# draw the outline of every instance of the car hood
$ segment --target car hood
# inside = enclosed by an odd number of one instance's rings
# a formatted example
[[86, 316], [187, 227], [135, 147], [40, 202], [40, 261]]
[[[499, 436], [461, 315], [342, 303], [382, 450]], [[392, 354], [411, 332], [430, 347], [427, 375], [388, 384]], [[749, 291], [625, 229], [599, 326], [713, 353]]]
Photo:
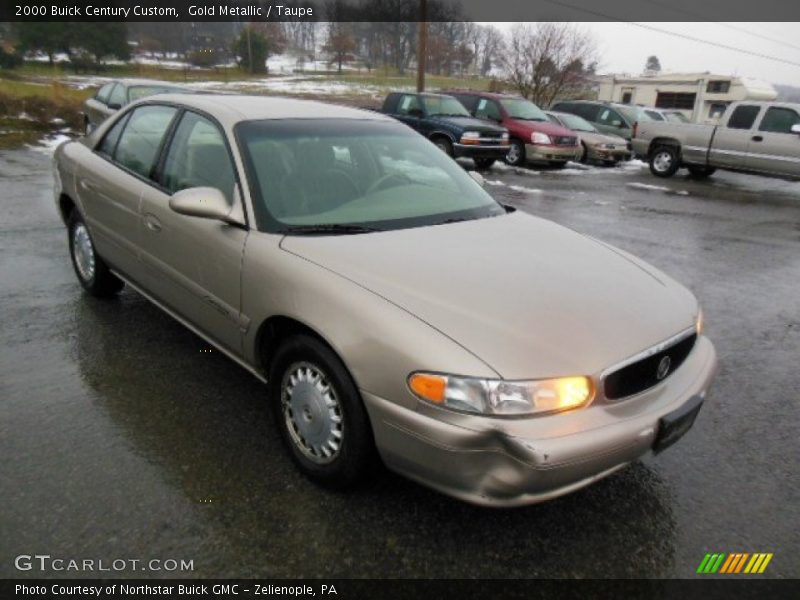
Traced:
[[503, 378], [516, 379], [597, 373], [692, 326], [698, 305], [692, 294], [664, 274], [625, 253], [556, 224], [520, 212], [460, 223], [367, 234], [339, 236], [286, 236], [281, 248], [337, 273], [406, 310], [477, 355]]
[[484, 133], [490, 133], [495, 135], [499, 135], [506, 132], [506, 128], [498, 125], [494, 125], [483, 120], [472, 117], [456, 117], [434, 116], [430, 121], [446, 123], [453, 125], [462, 129], [468, 129]]
[[581, 139], [593, 144], [614, 144], [623, 147], [627, 146], [627, 141], [623, 138], [619, 136], [611, 135], [598, 132], [578, 131], [574, 131]]

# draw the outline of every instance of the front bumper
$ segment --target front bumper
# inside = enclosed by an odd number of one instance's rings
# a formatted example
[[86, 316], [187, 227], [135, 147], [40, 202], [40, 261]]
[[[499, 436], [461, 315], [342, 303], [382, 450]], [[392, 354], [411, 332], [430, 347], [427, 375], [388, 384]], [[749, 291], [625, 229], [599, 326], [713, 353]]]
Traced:
[[527, 161], [564, 161], [575, 160], [579, 158], [582, 152], [582, 148], [580, 145], [576, 146], [561, 146], [530, 144], [525, 145]]
[[586, 408], [548, 416], [512, 419], [497, 419], [446, 411], [420, 401], [414, 411], [366, 392], [362, 393], [372, 423], [377, 448], [388, 467], [408, 477], [447, 494], [472, 503], [489, 506], [516, 506], [541, 502], [572, 492], [607, 476], [650, 451], [658, 433], [659, 419], [684, 405], [697, 396], [704, 396], [717, 368], [717, 357], [713, 346], [707, 338], [700, 337], [688, 358], [670, 377], [641, 394], [615, 402], [596, 401]]
[[501, 144], [491, 145], [465, 144], [457, 143], [453, 144], [454, 158], [492, 158], [498, 160], [502, 160], [508, 153], [510, 146]]
[[588, 151], [588, 158], [590, 159], [602, 161], [613, 161], [617, 162], [630, 160], [632, 155], [631, 151], [626, 148], [615, 148], [614, 150], [604, 149], [597, 146], [589, 146]]

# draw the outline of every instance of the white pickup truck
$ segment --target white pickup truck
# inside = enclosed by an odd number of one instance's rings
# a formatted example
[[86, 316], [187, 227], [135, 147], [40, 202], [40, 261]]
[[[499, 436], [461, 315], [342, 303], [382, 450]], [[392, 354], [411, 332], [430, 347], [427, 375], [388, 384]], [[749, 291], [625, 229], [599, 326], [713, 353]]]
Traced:
[[744, 101], [730, 104], [718, 125], [684, 124], [665, 122], [640, 122], [634, 131], [632, 143], [635, 155], [646, 156], [653, 174], [660, 177], [671, 177], [682, 167], [686, 167], [692, 176], [702, 178], [709, 176], [717, 169], [723, 169], [791, 179], [800, 179], [800, 104]]

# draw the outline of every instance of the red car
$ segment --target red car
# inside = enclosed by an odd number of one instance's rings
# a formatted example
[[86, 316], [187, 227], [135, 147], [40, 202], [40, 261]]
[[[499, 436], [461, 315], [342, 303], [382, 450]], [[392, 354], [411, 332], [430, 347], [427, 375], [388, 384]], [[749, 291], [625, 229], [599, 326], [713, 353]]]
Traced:
[[532, 102], [522, 97], [504, 94], [473, 91], [456, 90], [444, 92], [457, 98], [474, 117], [498, 123], [509, 130], [511, 146], [505, 159], [508, 164], [516, 166], [525, 164], [532, 161], [545, 162], [555, 167], [563, 167], [567, 161], [576, 160], [581, 156], [582, 148], [579, 139], [573, 131], [551, 123], [546, 114]]

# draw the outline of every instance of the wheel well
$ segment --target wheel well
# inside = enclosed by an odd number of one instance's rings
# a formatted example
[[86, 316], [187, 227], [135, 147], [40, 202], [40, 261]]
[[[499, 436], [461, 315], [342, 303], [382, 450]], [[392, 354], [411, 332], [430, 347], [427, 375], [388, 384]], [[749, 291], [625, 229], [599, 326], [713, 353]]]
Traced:
[[70, 197], [62, 193], [59, 197], [58, 203], [60, 215], [64, 223], [67, 224], [72, 213], [75, 208], [75, 204]]
[[677, 151], [680, 156], [681, 146], [679, 141], [672, 138], [654, 138], [651, 142], [648, 149], [648, 158], [655, 149], [661, 146], [669, 146], [674, 147]]
[[439, 132], [430, 135], [430, 140], [435, 142], [436, 140], [441, 139], [446, 141], [451, 144], [454, 143], [453, 139], [452, 139], [446, 134]]
[[256, 355], [256, 363], [265, 375], [268, 375], [271, 362], [275, 352], [282, 342], [290, 336], [303, 333], [313, 337], [330, 347], [328, 342], [314, 330], [301, 322], [289, 317], [281, 316], [272, 316], [265, 320], [261, 325], [256, 336], [256, 343], [255, 347]]

